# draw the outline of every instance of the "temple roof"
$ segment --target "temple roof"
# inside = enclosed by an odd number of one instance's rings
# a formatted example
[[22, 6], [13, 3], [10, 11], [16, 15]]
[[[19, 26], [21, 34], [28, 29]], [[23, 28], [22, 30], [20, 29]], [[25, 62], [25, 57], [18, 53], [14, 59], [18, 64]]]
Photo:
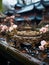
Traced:
[[[41, 10], [45, 9], [45, 6], [49, 6], [49, 0], [41, 0], [43, 1], [39, 0], [32, 0], [32, 3], [28, 5], [25, 5], [21, 3], [17, 3], [16, 6], [18, 7], [22, 7], [20, 9], [15, 11], [16, 13], [21, 14], [19, 13], [23, 13], [26, 12], [24, 13], [32, 11], [32, 15], [33, 14], [33, 10], [43, 11]], [[36, 19], [37, 20], [41, 20], [42, 18], [42, 16], [40, 15], [35, 15], [37, 16], [33, 15], [31, 17], [31, 15], [27, 17], [28, 20], [32, 20]], [[26, 20], [22, 17], [18, 17], [14, 19], [16, 19], [16, 21], [21, 21]], [[4, 13], [9, 15], [10, 13], [10, 15], [14, 14], [14, 11], [8, 11]], [[26, 2], [27, 2], [27, 1], [26, 0]], [[35, 9], [34, 10], [34, 8], [35, 8]], [[35, 13], [36, 13], [36, 12], [35, 11]], [[37, 14], [38, 14], [38, 13], [37, 12]], [[27, 15], [27, 14], [26, 13], [26, 15]]]
[[9, 15], [10, 16], [14, 14], [14, 10], [8, 10], [10, 11], [5, 11], [4, 13], [5, 15]]
[[15, 21], [19, 21], [17, 22], [21, 21], [19, 22], [24, 21], [24, 18], [22, 17], [17, 17], [16, 16]]
[[40, 2], [36, 7], [37, 10], [41, 10], [45, 9], [45, 8]]
[[33, 3], [40, 2], [40, 0], [18, 0], [19, 5], [20, 4], [29, 5]]
[[[41, 11], [42, 10], [46, 8], [43, 6], [44, 2], [42, 5], [41, 1], [39, 1], [28, 5], [22, 6], [22, 8], [16, 12], [18, 13], [22, 13], [27, 12], [35, 9], [33, 8], [37, 8], [36, 9]], [[21, 7], [20, 4], [19, 7]]]
[[36, 18], [36, 20], [42, 20], [42, 15], [37, 15]]
[[49, 6], [49, 0], [43, 0], [43, 4], [46, 6]]
[[16, 16], [15, 21], [19, 22], [18, 21], [22, 22], [20, 21], [31, 20], [42, 20], [42, 15], [35, 15], [37, 16], [33, 15], [32, 16], [24, 17], [26, 18], [22, 17], [17, 17]]
[[16, 5], [15, 3], [15, 7], [22, 7], [26, 5], [17, 3]]
[[35, 20], [35, 16], [33, 15], [31, 16], [30, 17], [29, 15], [28, 20]]
[[18, 9], [17, 13], [21, 13], [26, 12], [33, 10], [34, 6], [33, 4], [29, 5], [22, 7], [19, 11]]
[[[38, 5], [39, 5], [40, 2], [40, 6], [37, 7], [37, 9], [43, 9], [43, 7], [47, 6], [49, 6], [49, 0], [3, 0], [2, 2], [4, 10], [15, 10], [14, 6], [15, 7], [16, 4], [16, 7], [19, 7], [27, 9], [25, 7], [32, 5], [31, 4], [36, 7]], [[27, 11], [29, 10], [24, 10]], [[45, 6], [43, 6], [43, 5], [44, 5]], [[29, 7], [29, 9], [30, 9], [30, 8]], [[23, 12], [23, 11], [22, 10], [22, 12]]]

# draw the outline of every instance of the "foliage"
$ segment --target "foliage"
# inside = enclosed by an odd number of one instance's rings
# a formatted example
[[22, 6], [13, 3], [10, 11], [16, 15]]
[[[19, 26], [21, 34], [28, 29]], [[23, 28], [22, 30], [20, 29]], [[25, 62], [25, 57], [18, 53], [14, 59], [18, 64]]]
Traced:
[[2, 0], [0, 0], [0, 11], [2, 11]]

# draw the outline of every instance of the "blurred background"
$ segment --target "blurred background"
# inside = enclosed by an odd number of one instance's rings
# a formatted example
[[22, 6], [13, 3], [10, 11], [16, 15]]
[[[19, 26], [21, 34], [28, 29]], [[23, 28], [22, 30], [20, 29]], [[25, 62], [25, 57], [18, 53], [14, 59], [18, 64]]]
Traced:
[[2, 0], [0, 0], [0, 11], [2, 11]]

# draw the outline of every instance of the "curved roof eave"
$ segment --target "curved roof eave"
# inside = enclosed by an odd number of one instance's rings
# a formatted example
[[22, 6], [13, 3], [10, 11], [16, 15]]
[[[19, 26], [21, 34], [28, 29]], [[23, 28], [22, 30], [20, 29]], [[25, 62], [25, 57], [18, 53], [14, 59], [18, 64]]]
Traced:
[[[19, 22], [24, 21], [25, 21], [25, 19], [25, 18], [21, 17], [17, 17], [16, 16], [15, 21], [21, 21]], [[30, 16], [28, 17], [26, 19], [27, 20], [35, 20], [35, 16]]]
[[21, 8], [21, 10], [18, 10], [17, 13], [21, 13], [26, 12], [33, 10], [34, 6], [32, 3], [31, 5], [27, 5], [27, 6]]
[[14, 10], [8, 10], [10, 11], [5, 11], [4, 14], [6, 15], [10, 14], [13, 15], [14, 14]]
[[37, 21], [38, 20], [42, 20], [42, 16], [36, 16]]
[[47, 2], [42, 3], [46, 6], [49, 6], [49, 0], [48, 2]]
[[40, 1], [39, 1], [35, 3], [34, 2], [35, 7], [39, 5], [40, 3]]
[[31, 16], [27, 18], [29, 19], [27, 20], [35, 20], [35, 16]]
[[16, 17], [15, 20], [16, 21], [21, 21], [19, 22], [24, 21], [24, 18], [19, 17], [21, 18]]
[[48, 2], [49, 0], [43, 0], [44, 2]]
[[36, 7], [36, 9], [41, 10], [45, 9], [46, 8], [42, 5], [44, 4], [39, 3]]
[[43, 4], [46, 6], [49, 6], [49, 0], [43, 0]]
[[22, 7], [26, 5], [20, 4], [16, 4], [17, 7]]
[[32, 0], [32, 3], [36, 3], [42, 1], [40, 0]]

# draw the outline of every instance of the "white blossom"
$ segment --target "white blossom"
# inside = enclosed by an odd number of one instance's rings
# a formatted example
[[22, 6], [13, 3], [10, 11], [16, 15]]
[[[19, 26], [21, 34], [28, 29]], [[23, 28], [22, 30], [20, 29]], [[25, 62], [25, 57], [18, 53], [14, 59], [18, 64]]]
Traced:
[[9, 27], [9, 28], [10, 33], [13, 29], [13, 27]]
[[13, 28], [17, 28], [17, 24], [16, 26], [14, 23]]

